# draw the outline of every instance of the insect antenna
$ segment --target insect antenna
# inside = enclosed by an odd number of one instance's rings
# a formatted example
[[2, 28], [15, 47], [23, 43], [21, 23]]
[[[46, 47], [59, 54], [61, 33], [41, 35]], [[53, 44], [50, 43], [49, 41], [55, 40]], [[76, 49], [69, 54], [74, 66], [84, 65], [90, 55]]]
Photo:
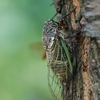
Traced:
[[76, 7], [72, 10], [72, 11], [61, 18], [60, 20], [62, 20], [67, 16], [68, 16], [73, 12], [75, 11]]
[[58, 14], [58, 11], [51, 19], [52, 21], [57, 14]]
[[55, 3], [53, 2], [53, 3], [49, 5], [51, 6]]

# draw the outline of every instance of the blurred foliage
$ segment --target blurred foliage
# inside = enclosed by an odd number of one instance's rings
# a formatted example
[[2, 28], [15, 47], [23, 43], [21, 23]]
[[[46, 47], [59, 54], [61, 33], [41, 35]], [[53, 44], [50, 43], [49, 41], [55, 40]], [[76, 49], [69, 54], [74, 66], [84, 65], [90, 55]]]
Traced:
[[0, 0], [0, 100], [51, 100], [52, 98], [49, 92], [48, 86], [47, 83], [47, 72], [46, 61], [42, 59], [42, 55], [43, 51], [41, 43], [42, 30], [44, 21], [51, 18], [55, 13], [54, 8], [55, 7], [49, 7], [52, 2], [52, 0]]

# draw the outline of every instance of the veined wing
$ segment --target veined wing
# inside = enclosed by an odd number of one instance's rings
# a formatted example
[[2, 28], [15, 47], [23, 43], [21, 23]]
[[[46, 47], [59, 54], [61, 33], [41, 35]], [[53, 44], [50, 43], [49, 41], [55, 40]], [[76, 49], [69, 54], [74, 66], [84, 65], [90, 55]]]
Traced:
[[48, 82], [50, 90], [52, 94], [55, 99], [56, 100], [63, 100], [63, 98], [65, 98], [67, 96], [66, 91], [67, 80], [69, 77], [71, 73], [72, 75], [72, 67], [70, 59], [70, 56], [67, 48], [65, 42], [64, 44], [64, 40], [61, 38], [59, 39], [55, 39], [55, 43], [53, 47], [54, 49], [50, 52], [51, 53], [47, 52], [47, 56], [48, 54], [50, 58], [48, 59], [51, 61], [48, 61]]
[[61, 42], [66, 54], [68, 61], [70, 69], [69, 69], [72, 74], [73, 72], [72, 65], [69, 53], [68, 48], [67, 48], [65, 43], [63, 39], [61, 37]]

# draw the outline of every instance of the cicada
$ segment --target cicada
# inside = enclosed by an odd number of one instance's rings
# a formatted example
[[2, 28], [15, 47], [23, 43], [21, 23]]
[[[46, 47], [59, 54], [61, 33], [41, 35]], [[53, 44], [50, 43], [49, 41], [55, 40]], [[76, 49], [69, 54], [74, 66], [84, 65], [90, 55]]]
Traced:
[[59, 23], [51, 19], [51, 20], [46, 21], [44, 24], [42, 40], [44, 49], [45, 49], [47, 58], [48, 72], [48, 83], [50, 90], [52, 94], [55, 99], [56, 100], [64, 100], [64, 98], [65, 98], [67, 94], [66, 95], [66, 90], [67, 80], [69, 76], [70, 73], [71, 75], [73, 71], [72, 68], [71, 60], [69, 51], [69, 47], [67, 47], [66, 43], [66, 39], [67, 35], [66, 37], [62, 32], [62, 31], [64, 27]]

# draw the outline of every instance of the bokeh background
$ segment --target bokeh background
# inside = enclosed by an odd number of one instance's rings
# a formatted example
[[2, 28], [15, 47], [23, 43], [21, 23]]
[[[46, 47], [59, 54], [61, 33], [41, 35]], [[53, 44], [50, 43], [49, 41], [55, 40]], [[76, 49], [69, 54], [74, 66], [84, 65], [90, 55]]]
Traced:
[[47, 71], [46, 60], [43, 60], [42, 57], [44, 51], [43, 50], [41, 41], [43, 24], [46, 20], [50, 19], [55, 14], [55, 10], [53, 6], [49, 7], [52, 2], [52, 0], [0, 0], [0, 100], [53, 100], [50, 93], [48, 88], [47, 77]]

